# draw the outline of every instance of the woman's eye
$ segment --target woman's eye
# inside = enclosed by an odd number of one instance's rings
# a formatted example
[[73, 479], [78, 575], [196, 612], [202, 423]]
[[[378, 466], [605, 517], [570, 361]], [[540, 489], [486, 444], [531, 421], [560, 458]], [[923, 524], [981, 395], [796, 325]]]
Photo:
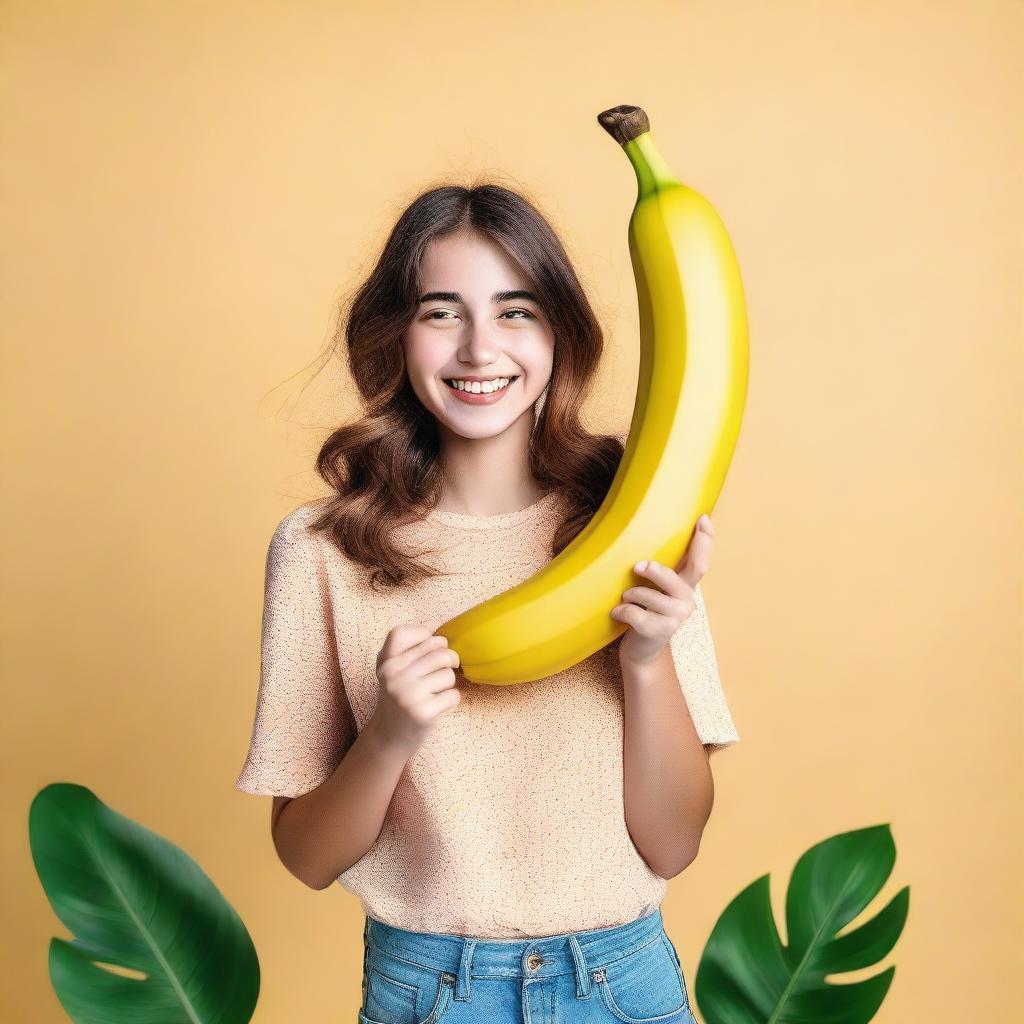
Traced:
[[[451, 312], [453, 311], [437, 309], [428, 313], [426, 319], [447, 319], [457, 315]], [[534, 314], [524, 309], [518, 309], [507, 310], [501, 314], [502, 317], [512, 313], [522, 313], [524, 318], [534, 318]], [[517, 319], [520, 317], [513, 317]]]

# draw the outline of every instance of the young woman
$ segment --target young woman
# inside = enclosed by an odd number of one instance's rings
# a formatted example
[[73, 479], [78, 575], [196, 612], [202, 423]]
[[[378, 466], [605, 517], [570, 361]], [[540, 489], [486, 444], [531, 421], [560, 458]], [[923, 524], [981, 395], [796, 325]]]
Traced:
[[261, 675], [251, 746], [236, 788], [273, 797], [272, 836], [280, 859], [297, 878], [319, 890], [336, 881], [359, 897], [365, 913], [362, 1024], [617, 1021], [693, 1022], [684, 974], [659, 912], [667, 881], [693, 860], [714, 799], [708, 752], [739, 740], [721, 686], [699, 580], [706, 570], [714, 531], [702, 518], [679, 567], [638, 564], [637, 582], [608, 613], [629, 626], [619, 639], [579, 664], [542, 680], [509, 686], [475, 685], [460, 675], [458, 656], [434, 630], [447, 619], [533, 575], [584, 527], [604, 499], [623, 453], [623, 438], [591, 435], [580, 415], [602, 353], [602, 333], [571, 263], [551, 226], [527, 199], [499, 185], [429, 189], [401, 214], [376, 265], [354, 299], [345, 326], [348, 365], [367, 406], [365, 419], [337, 428], [319, 453], [318, 470], [332, 492], [287, 514], [273, 535], [267, 556]]

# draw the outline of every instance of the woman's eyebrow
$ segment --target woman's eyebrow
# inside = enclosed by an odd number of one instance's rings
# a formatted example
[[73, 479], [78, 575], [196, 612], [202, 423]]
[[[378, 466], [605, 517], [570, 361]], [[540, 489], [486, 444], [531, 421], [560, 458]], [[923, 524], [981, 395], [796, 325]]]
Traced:
[[[539, 304], [538, 298], [530, 291], [522, 288], [496, 292], [492, 296], [492, 302], [498, 303], [515, 299], [525, 299]], [[460, 304], [464, 304], [464, 300], [458, 292], [444, 291], [433, 291], [423, 294], [419, 299], [420, 304], [434, 300]]]

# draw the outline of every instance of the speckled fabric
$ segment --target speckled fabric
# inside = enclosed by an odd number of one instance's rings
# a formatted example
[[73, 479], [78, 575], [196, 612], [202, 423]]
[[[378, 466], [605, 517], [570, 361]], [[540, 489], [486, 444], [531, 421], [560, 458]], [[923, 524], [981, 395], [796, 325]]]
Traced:
[[[668, 884], [643, 861], [626, 829], [623, 790], [623, 687], [615, 645], [610, 645], [575, 666], [535, 682], [504, 686], [464, 683], [460, 705], [442, 715], [404, 769], [377, 840], [369, 851], [337, 878], [341, 886], [359, 897], [365, 914], [399, 928], [495, 939], [533, 937], [615, 926], [645, 915], [660, 905]], [[289, 512], [273, 534], [267, 557], [261, 672], [251, 744], [235, 788], [251, 794], [300, 796], [328, 778], [378, 704], [376, 657], [393, 625], [418, 622], [434, 631], [447, 619], [531, 576], [549, 560], [549, 544], [562, 510], [557, 493], [515, 512], [482, 517], [440, 509], [396, 532], [396, 540], [428, 562], [455, 573], [382, 595], [368, 588], [368, 571], [345, 558], [328, 540], [306, 529], [324, 498]], [[696, 610], [670, 640], [677, 673], [698, 733], [705, 744], [723, 748], [739, 740], [721, 685], [706, 610], [698, 585]]]

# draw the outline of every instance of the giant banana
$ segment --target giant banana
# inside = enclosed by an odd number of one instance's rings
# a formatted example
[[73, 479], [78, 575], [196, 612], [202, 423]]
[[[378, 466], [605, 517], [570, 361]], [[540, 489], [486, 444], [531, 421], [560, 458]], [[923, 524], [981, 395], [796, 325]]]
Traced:
[[746, 399], [749, 357], [746, 306], [735, 252], [719, 215], [705, 198], [673, 177], [653, 141], [646, 112], [636, 106], [620, 105], [599, 113], [598, 121], [623, 148], [637, 175], [638, 195], [628, 226], [628, 243], [639, 301], [640, 355], [637, 394], [623, 457], [603, 503], [575, 539], [530, 578], [451, 619], [436, 630], [460, 656], [460, 669], [471, 682], [505, 684], [533, 681], [572, 666], [613, 641], [629, 627], [609, 615], [626, 588], [651, 582], [632, 573], [635, 562], [649, 557], [675, 568], [685, 551], [700, 515], [712, 511], [722, 488], [737, 441]]

